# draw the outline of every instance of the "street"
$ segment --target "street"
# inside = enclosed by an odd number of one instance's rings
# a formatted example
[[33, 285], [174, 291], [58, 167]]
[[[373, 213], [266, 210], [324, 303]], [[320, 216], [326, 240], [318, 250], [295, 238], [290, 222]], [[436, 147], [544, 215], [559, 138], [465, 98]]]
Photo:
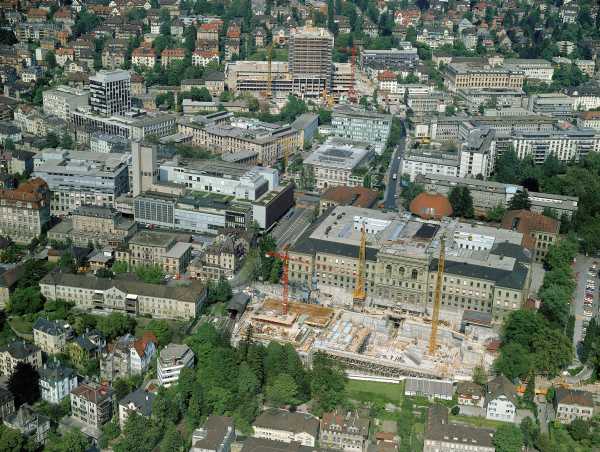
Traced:
[[[402, 157], [404, 152], [406, 140], [406, 130], [404, 127], [401, 141], [393, 152], [387, 177], [388, 181], [385, 191], [383, 204], [385, 209], [395, 210], [397, 206], [397, 199], [395, 198], [397, 191], [400, 176], [398, 173], [400, 164], [400, 160]], [[396, 180], [392, 179], [394, 174], [398, 175]]]
[[279, 249], [283, 248], [284, 245], [291, 244], [298, 239], [310, 224], [312, 217], [315, 214], [309, 209], [295, 207], [293, 213], [289, 217], [286, 215], [273, 230], [272, 235], [276, 242]]
[[[594, 284], [598, 283], [597, 273], [598, 268], [590, 275], [589, 270], [595, 261], [593, 258], [582, 255], [577, 255], [574, 269], [576, 276], [577, 287], [575, 292], [574, 299], [571, 305], [571, 312], [575, 317], [575, 324], [573, 340], [573, 344], [576, 349], [578, 344], [582, 341], [585, 335], [583, 331], [586, 323], [593, 317], [590, 315], [586, 316], [584, 309], [586, 307], [584, 302], [586, 294], [586, 287], [588, 280], [592, 280]], [[588, 307], [588, 312], [595, 316], [598, 312], [598, 287], [593, 288], [593, 304], [590, 310]]]

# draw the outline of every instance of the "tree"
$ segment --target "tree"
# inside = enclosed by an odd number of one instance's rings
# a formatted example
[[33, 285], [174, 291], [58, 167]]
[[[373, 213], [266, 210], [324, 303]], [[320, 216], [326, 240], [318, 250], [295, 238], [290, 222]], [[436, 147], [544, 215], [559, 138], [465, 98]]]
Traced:
[[473, 383], [477, 384], [481, 386], [485, 386], [486, 385], [488, 380], [488, 376], [486, 371], [484, 367], [480, 366], [476, 366], [473, 371], [473, 375], [472, 379]]
[[111, 269], [116, 274], [120, 274], [128, 272], [129, 267], [126, 261], [115, 261]]
[[72, 138], [70, 134], [66, 132], [65, 131], [62, 135], [61, 139], [60, 146], [61, 147], [65, 149], [73, 149], [74, 143]]
[[298, 388], [293, 378], [289, 374], [282, 373], [276, 377], [272, 383], [266, 389], [266, 396], [268, 401], [273, 405], [277, 407], [285, 405], [293, 405], [297, 403], [296, 397], [298, 393]]
[[519, 428], [512, 424], [503, 424], [497, 428], [492, 440], [497, 452], [521, 452], [523, 445], [523, 434]]
[[44, 56], [43, 60], [48, 69], [54, 69], [57, 65], [55, 54], [53, 51], [48, 51]]
[[54, 133], [53, 132], [49, 132], [46, 136], [45, 141], [46, 141], [45, 146], [48, 147], [54, 148], [59, 147], [60, 143], [59, 137]]
[[116, 452], [146, 452], [154, 449], [160, 438], [161, 433], [154, 423], [150, 422], [145, 418], [134, 412], [127, 417], [121, 438], [114, 446], [113, 449]]
[[505, 214], [506, 210], [503, 206], [499, 204], [499, 205], [493, 208], [489, 211], [487, 212], [486, 216], [487, 220], [494, 222], [500, 222]]
[[71, 251], [66, 251], [61, 254], [58, 264], [58, 267], [63, 271], [71, 273], [76, 273], [77, 269], [77, 265], [76, 265], [74, 257]]
[[173, 335], [168, 323], [164, 320], [153, 319], [149, 322], [145, 328], [145, 330], [154, 333], [158, 341], [158, 345], [162, 346], [170, 343]]
[[183, 451], [184, 447], [184, 441], [180, 433], [174, 424], [169, 424], [166, 430], [163, 438], [160, 444], [160, 452], [179, 452]]
[[279, 119], [284, 122], [293, 122], [296, 118], [302, 114], [307, 112], [308, 108], [305, 102], [297, 97], [289, 94], [287, 102], [280, 112]]
[[540, 432], [538, 427], [530, 417], [526, 417], [521, 421], [520, 428], [523, 435], [523, 441], [526, 447], [533, 447], [537, 441]]
[[165, 274], [161, 266], [157, 265], [138, 265], [135, 269], [135, 274], [143, 281], [150, 284], [161, 284], [164, 280]]
[[87, 438], [78, 430], [72, 429], [65, 433], [59, 438], [54, 438], [47, 442], [44, 448], [44, 451], [51, 452], [85, 452], [89, 447]]
[[15, 405], [18, 407], [25, 403], [32, 404], [40, 398], [39, 379], [39, 375], [36, 369], [30, 364], [26, 362], [18, 362], [14, 371], [9, 378], [8, 383], [8, 387], [15, 398]]
[[317, 352], [313, 359], [313, 366], [310, 385], [311, 397], [315, 402], [315, 412], [324, 412], [331, 411], [345, 403], [347, 399], [345, 388], [347, 379], [344, 369], [336, 362], [327, 356]]
[[133, 333], [135, 328], [136, 322], [134, 318], [118, 312], [113, 312], [106, 316], [98, 317], [96, 324], [96, 328], [97, 328], [110, 339], [129, 333]]
[[466, 218], [472, 218], [474, 214], [473, 201], [469, 188], [464, 186], [457, 186], [452, 188], [449, 194], [449, 200], [452, 206], [453, 212], [455, 216]]
[[523, 378], [530, 373], [531, 365], [531, 358], [526, 348], [517, 343], [509, 343], [500, 349], [500, 354], [494, 363], [494, 370], [502, 374], [511, 380], [518, 378]]
[[8, 138], [7, 137], [4, 141], [3, 146], [4, 144], [4, 149], [7, 150], [11, 151], [16, 149], [15, 146], [15, 144], [12, 139]]
[[412, 200], [425, 191], [425, 189], [423, 185], [408, 181], [406, 187], [402, 189], [403, 206], [408, 209]]
[[525, 188], [524, 190], [518, 192], [513, 196], [509, 202], [509, 210], [529, 210], [531, 206], [531, 202], [529, 198], [528, 192]]
[[179, 419], [180, 412], [174, 400], [173, 393], [164, 387], [161, 387], [154, 400], [152, 406], [152, 414], [155, 419], [164, 426], [167, 422], [173, 423], [177, 422]]
[[208, 286], [208, 302], [210, 303], [225, 302], [231, 299], [232, 295], [233, 295], [231, 286], [227, 280], [222, 275], [217, 283], [211, 282]]
[[23, 452], [25, 445], [25, 440], [19, 431], [7, 427], [3, 424], [0, 424], [0, 450], [7, 452]]
[[10, 296], [7, 310], [12, 314], [17, 315], [31, 314], [41, 310], [43, 306], [43, 303], [39, 289], [36, 287], [30, 287], [26, 288], [17, 288]]

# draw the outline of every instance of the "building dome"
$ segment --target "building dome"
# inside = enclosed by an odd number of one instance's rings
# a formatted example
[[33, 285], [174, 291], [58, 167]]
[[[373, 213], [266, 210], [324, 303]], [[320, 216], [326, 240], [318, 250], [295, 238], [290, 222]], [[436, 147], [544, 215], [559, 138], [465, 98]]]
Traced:
[[433, 219], [438, 220], [444, 217], [452, 215], [453, 211], [452, 207], [447, 197], [441, 194], [424, 192], [420, 194], [411, 202], [409, 207], [411, 212], [412, 213], [424, 219]]

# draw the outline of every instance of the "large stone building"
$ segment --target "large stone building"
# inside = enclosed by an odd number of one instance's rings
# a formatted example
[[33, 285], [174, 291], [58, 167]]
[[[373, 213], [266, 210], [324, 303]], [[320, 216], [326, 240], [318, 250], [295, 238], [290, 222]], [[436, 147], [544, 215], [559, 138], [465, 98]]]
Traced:
[[289, 272], [290, 282], [297, 285], [319, 289], [323, 292], [344, 290], [350, 293], [354, 288], [358, 263], [361, 228], [364, 224], [366, 232], [366, 292], [375, 305], [387, 306], [421, 315], [431, 311], [439, 251], [440, 237], [446, 236], [446, 263], [442, 293], [442, 309], [459, 313], [470, 310], [492, 314], [495, 321], [500, 321], [506, 313], [519, 308], [528, 295], [530, 258], [521, 245], [522, 234], [475, 223], [461, 223], [456, 220], [428, 221], [414, 219], [406, 216], [340, 205], [303, 234], [289, 250], [291, 260]]
[[502, 219], [502, 228], [518, 231], [523, 234], [523, 246], [531, 251], [534, 261], [538, 263], [543, 263], [551, 245], [552, 245], [559, 239], [560, 223], [558, 220], [527, 210], [513, 210], [506, 213]]
[[521, 89], [525, 78], [525, 71], [517, 68], [509, 67], [505, 67], [501, 65], [493, 66], [488, 64], [484, 64], [480, 61], [468, 61], [466, 62], [453, 62], [448, 65], [444, 74], [444, 83], [450, 92], [456, 92], [461, 89], [484, 88], [505, 89]]
[[512, 139], [512, 145], [519, 158], [531, 157], [536, 164], [542, 164], [549, 156], [553, 156], [562, 162], [579, 161], [584, 159], [587, 154], [591, 153], [600, 152], [600, 133], [592, 129], [583, 129], [573, 128], [571, 129], [562, 130], [556, 129], [551, 131], [523, 133], [515, 135]]
[[135, 232], [137, 228], [135, 222], [125, 217], [121, 214], [110, 207], [105, 207], [84, 205], [75, 209], [69, 217], [63, 218], [61, 222], [48, 231], [48, 239], [62, 242], [66, 242], [70, 240], [73, 244], [81, 246], [86, 246], [91, 243], [98, 247], [111, 246], [118, 246], [126, 242]]
[[193, 282], [189, 285], [171, 286], [156, 284], [150, 284], [132, 279], [125, 278], [113, 279], [101, 278], [80, 274], [72, 274], [56, 272], [51, 272], [40, 281], [40, 290], [46, 299], [53, 300], [60, 299], [74, 303], [77, 307], [90, 310], [98, 308], [117, 311], [135, 315], [147, 315], [154, 318], [185, 320], [193, 319], [198, 315], [200, 308], [206, 297], [206, 287], [198, 282]]
[[348, 106], [338, 106], [333, 108], [331, 130], [332, 135], [337, 137], [354, 141], [363, 142], [372, 145], [376, 153], [381, 154], [385, 147], [391, 130], [392, 122], [392, 115], [382, 114]]
[[66, 121], [70, 121], [71, 112], [75, 111], [76, 109], [86, 107], [89, 101], [89, 93], [90, 92], [66, 86], [59, 86], [53, 89], [45, 90], [43, 93], [43, 111], [47, 114], [56, 116]]
[[55, 320], [51, 321], [41, 317], [36, 320], [33, 326], [33, 331], [34, 343], [43, 351], [48, 354], [56, 354], [64, 352], [66, 343], [70, 330], [65, 321]]
[[319, 442], [323, 446], [338, 450], [342, 450], [346, 452], [364, 452], [368, 441], [370, 421], [367, 415], [354, 411], [350, 411], [338, 410], [334, 412], [324, 413], [321, 420], [320, 425]]
[[70, 398], [71, 404], [71, 416], [72, 418], [90, 428], [99, 436], [99, 431], [103, 425], [110, 421], [113, 415], [115, 399], [114, 391], [108, 386], [95, 383], [84, 383], [72, 390]]
[[252, 426], [254, 431], [252, 436], [256, 438], [260, 438], [288, 443], [296, 442], [309, 447], [314, 447], [318, 438], [319, 424], [319, 419], [308, 413], [290, 412], [285, 410], [269, 409], [260, 414], [254, 422]]
[[131, 77], [129, 71], [119, 70], [101, 70], [89, 78], [90, 94], [90, 104], [93, 112], [101, 114], [105, 116], [111, 116], [115, 114], [122, 114], [128, 112], [131, 108]]
[[9, 237], [17, 243], [28, 243], [33, 239], [38, 237], [44, 230], [50, 219], [50, 192], [48, 188], [48, 184], [38, 177], [23, 183], [17, 189], [0, 189], [0, 235]]
[[0, 375], [5, 375], [10, 376], [15, 370], [17, 365], [22, 362], [29, 364], [35, 368], [39, 368], [42, 364], [42, 356], [40, 348], [22, 340], [15, 340], [0, 348]]

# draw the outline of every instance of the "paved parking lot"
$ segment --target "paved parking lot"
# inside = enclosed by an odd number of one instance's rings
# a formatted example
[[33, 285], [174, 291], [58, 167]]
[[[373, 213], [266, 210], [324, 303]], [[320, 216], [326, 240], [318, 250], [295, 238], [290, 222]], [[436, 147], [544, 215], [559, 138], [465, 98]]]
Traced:
[[[575, 347], [582, 341], [585, 335], [586, 325], [593, 316], [597, 316], [598, 312], [598, 272], [600, 269], [595, 258], [587, 257], [583, 255], [577, 255], [574, 269], [576, 273], [577, 286], [573, 302], [571, 306], [571, 311], [575, 318], [575, 325], [573, 341]], [[592, 265], [596, 265], [596, 269], [592, 270]]]

